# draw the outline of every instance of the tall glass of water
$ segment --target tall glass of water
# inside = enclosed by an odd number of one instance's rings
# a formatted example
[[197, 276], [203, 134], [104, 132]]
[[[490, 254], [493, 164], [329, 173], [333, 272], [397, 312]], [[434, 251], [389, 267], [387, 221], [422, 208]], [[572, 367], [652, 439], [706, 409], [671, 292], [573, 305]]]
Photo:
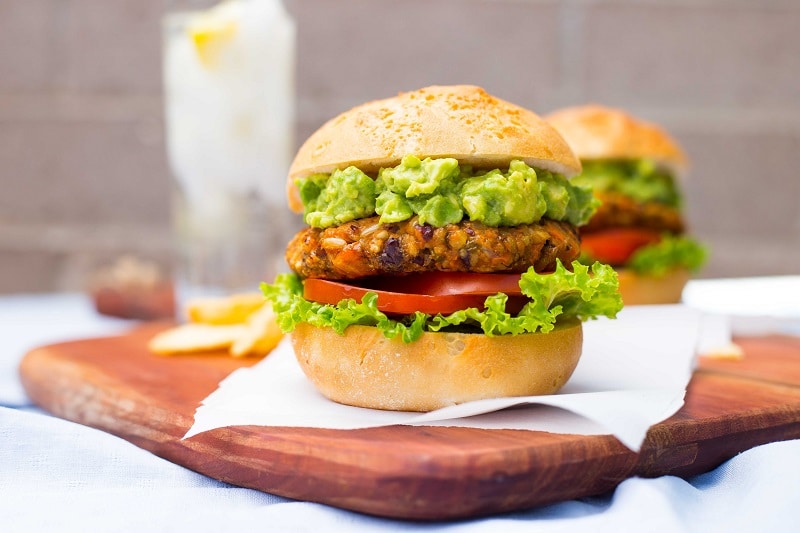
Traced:
[[164, 19], [163, 62], [167, 148], [173, 183], [173, 218], [177, 260], [175, 276], [179, 304], [193, 297], [257, 291], [260, 281], [271, 281], [284, 264], [283, 252], [290, 236], [291, 216], [286, 206], [284, 184], [294, 148], [294, 100], [295, 24], [279, 0], [227, 0], [206, 9], [167, 13]]

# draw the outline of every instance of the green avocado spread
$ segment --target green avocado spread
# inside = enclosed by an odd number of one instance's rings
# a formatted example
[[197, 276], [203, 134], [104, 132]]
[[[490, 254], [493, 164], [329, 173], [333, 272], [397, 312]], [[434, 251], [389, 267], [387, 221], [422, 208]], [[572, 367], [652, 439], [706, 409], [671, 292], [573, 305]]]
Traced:
[[666, 170], [658, 166], [652, 159], [640, 159], [636, 160], [596, 160], [582, 161], [583, 170], [581, 175], [573, 178], [572, 183], [591, 186], [595, 192], [618, 193], [630, 197], [638, 202], [656, 202], [679, 208], [682, 201], [680, 193], [671, 174]]
[[544, 217], [556, 220], [565, 220], [576, 225], [585, 224], [599, 205], [590, 186], [568, 181], [564, 176], [531, 167], [521, 161], [512, 161], [508, 169], [476, 170], [451, 158], [423, 159], [408, 154], [397, 167], [380, 169], [375, 180], [353, 166], [327, 174], [316, 174], [296, 180], [304, 206], [304, 221], [312, 227], [325, 228], [377, 214], [384, 223], [399, 222], [418, 215], [420, 222], [438, 227], [468, 219], [496, 227], [535, 223]]

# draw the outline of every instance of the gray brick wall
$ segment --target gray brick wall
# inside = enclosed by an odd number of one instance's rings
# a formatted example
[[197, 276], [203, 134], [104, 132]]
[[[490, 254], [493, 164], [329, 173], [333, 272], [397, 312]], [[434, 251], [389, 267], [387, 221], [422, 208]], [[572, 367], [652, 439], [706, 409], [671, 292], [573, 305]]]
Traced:
[[[694, 231], [712, 245], [712, 259], [703, 276], [731, 276], [800, 273], [800, 155], [800, 3], [793, 0], [646, 0], [284, 0], [298, 22], [297, 143], [328, 118], [360, 102], [435, 83], [476, 83], [493, 93], [544, 114], [560, 106], [591, 101], [627, 107], [636, 114], [661, 122], [684, 144], [693, 162], [687, 188], [689, 221]], [[160, 17], [171, 0], [1, 0], [0, 19], [0, 292], [80, 289], [92, 268], [124, 252], [134, 252], [166, 263], [170, 253], [168, 174], [164, 151], [160, 67]]]

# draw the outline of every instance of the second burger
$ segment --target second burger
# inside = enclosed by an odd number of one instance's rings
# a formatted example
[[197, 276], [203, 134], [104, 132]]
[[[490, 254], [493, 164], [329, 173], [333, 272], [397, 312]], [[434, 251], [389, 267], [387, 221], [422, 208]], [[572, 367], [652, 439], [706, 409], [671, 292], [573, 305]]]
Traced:
[[601, 204], [591, 220], [581, 228], [582, 250], [585, 262], [599, 260], [617, 269], [621, 294], [626, 305], [678, 303], [690, 275], [704, 264], [707, 253], [704, 246], [688, 234], [684, 218], [682, 189], [680, 179], [685, 172], [686, 158], [681, 148], [669, 134], [659, 126], [633, 116], [623, 110], [597, 105], [568, 107], [545, 117], [568, 142], [583, 164], [583, 172], [572, 181], [592, 187]]

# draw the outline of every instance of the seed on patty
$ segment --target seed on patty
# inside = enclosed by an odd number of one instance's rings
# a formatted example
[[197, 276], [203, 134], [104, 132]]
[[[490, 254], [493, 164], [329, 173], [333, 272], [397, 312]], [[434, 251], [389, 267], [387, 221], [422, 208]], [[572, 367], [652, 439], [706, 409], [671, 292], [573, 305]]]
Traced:
[[568, 223], [542, 219], [539, 223], [510, 227], [489, 227], [480, 223], [469, 221], [437, 227], [419, 224], [416, 217], [400, 223], [379, 224], [376, 217], [351, 222], [343, 226], [323, 229], [308, 227], [297, 234], [287, 248], [286, 258], [291, 268], [302, 277], [334, 279], [353, 279], [371, 276], [433, 271], [470, 272], [522, 272], [533, 266], [539, 273], [554, 270], [558, 258], [567, 265], [577, 258], [580, 250], [579, 239], [575, 227]]

